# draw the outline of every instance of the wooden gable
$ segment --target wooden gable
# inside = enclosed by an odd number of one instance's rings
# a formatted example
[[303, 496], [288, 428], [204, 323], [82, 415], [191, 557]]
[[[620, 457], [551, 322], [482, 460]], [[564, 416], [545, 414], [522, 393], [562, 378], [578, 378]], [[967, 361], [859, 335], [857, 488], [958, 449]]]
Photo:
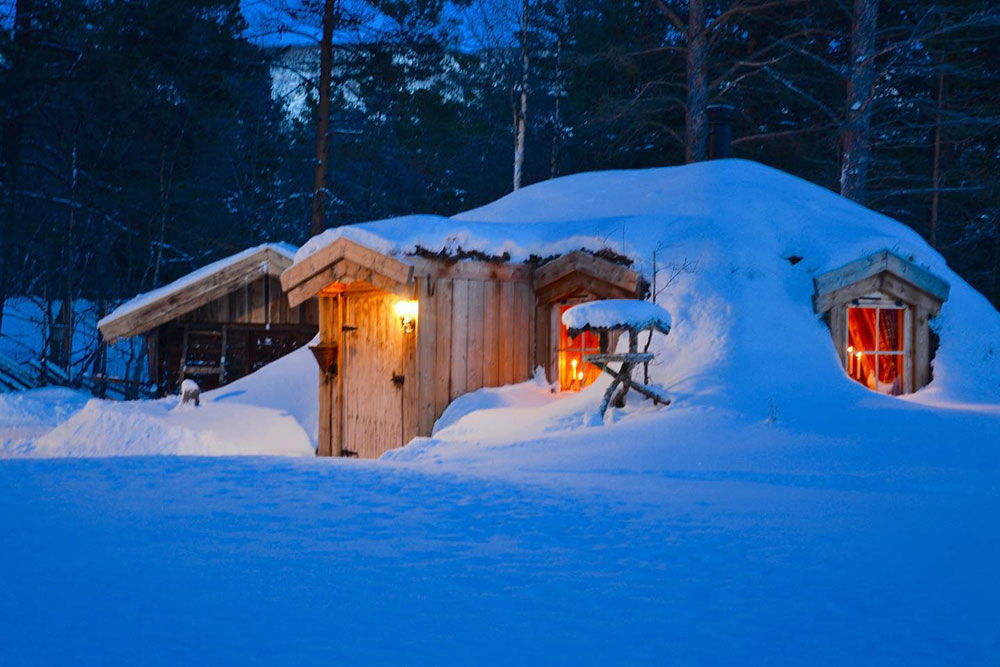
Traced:
[[288, 296], [290, 306], [294, 307], [337, 283], [346, 285], [360, 283], [385, 291], [409, 297], [412, 293], [413, 268], [411, 263], [381, 253], [342, 236], [280, 274], [282, 288]]
[[950, 290], [948, 283], [925, 269], [888, 251], [884, 250], [814, 278], [815, 295], [813, 299], [815, 312], [820, 313], [828, 312], [834, 307], [874, 293], [879, 293], [925, 309], [932, 315], [937, 315]]
[[539, 303], [550, 303], [577, 294], [585, 294], [598, 298], [637, 298], [640, 287], [639, 274], [629, 268], [578, 250], [562, 256], [537, 268], [534, 273], [533, 284]]

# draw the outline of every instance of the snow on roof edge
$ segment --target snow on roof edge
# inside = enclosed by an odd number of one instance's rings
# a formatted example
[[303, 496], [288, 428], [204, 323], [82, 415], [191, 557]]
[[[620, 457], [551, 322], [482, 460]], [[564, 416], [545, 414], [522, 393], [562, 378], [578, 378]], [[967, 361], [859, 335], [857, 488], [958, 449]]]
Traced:
[[147, 292], [141, 293], [123, 303], [110, 313], [99, 320], [97, 324], [98, 328], [133, 312], [149, 304], [176, 293], [205, 278], [233, 264], [265, 250], [270, 250], [293, 261], [298, 250], [294, 245], [283, 242], [261, 244], [244, 250], [206, 265], [190, 272], [171, 282]]

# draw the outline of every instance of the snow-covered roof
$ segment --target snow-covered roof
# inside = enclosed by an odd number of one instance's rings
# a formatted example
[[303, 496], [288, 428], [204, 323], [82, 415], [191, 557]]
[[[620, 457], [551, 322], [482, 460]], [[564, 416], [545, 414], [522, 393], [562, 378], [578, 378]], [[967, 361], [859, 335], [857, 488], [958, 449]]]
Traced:
[[639, 330], [653, 328], [667, 334], [671, 327], [671, 317], [668, 311], [655, 303], [634, 299], [605, 299], [577, 304], [566, 310], [561, 317], [562, 323], [571, 330], [633, 328]]
[[168, 284], [137, 296], [122, 304], [98, 322], [98, 327], [107, 342], [144, 333], [217, 297], [230, 292], [265, 272], [276, 276], [293, 263], [297, 248], [290, 244], [278, 242], [258, 245], [212, 263], [191, 272]]

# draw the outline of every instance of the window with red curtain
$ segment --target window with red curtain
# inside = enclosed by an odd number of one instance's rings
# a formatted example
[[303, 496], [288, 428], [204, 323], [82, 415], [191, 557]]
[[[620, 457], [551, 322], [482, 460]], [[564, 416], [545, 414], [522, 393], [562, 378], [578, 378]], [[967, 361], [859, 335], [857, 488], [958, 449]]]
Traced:
[[600, 369], [583, 361], [584, 355], [600, 353], [600, 347], [599, 334], [591, 332], [584, 332], [575, 337], [569, 337], [568, 329], [562, 322], [562, 314], [574, 304], [562, 305], [559, 310], [560, 335], [558, 350], [558, 374], [561, 391], [578, 391], [592, 383], [600, 374]]
[[870, 307], [848, 306], [847, 372], [851, 377], [872, 390], [894, 395], [902, 394], [904, 389], [904, 363], [905, 345], [904, 332], [905, 308], [878, 305]]

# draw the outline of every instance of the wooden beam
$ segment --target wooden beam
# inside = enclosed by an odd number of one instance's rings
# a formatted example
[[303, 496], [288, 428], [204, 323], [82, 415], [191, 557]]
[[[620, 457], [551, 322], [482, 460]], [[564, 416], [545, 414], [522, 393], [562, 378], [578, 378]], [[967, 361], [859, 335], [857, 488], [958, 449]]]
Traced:
[[880, 275], [874, 275], [834, 291], [819, 295], [814, 295], [814, 310], [818, 313], [824, 313], [836, 306], [846, 304], [856, 299], [879, 292], [882, 287], [882, 279]]
[[418, 256], [410, 256], [406, 259], [413, 265], [414, 275], [439, 278], [505, 282], [530, 282], [532, 278], [532, 268], [526, 265], [512, 262], [502, 263], [468, 260], [463, 260], [451, 262]]
[[420, 277], [416, 280], [418, 289], [419, 310], [417, 320], [417, 423], [417, 436], [430, 436], [435, 420], [435, 381], [437, 354], [437, 303], [433, 278]]

